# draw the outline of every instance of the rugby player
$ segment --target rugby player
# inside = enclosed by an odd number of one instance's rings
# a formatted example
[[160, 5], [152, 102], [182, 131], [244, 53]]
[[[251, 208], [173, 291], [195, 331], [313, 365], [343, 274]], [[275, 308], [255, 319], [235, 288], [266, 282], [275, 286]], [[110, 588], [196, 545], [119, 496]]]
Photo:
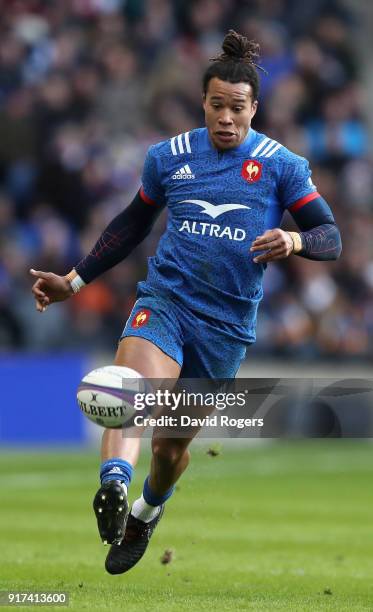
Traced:
[[[168, 207], [168, 222], [155, 256], [149, 259], [147, 279], [138, 285], [137, 300], [120, 339], [115, 364], [132, 368], [149, 379], [208, 378], [234, 378], [249, 346], [254, 342], [257, 309], [262, 296], [262, 275], [268, 263], [295, 255], [315, 260], [333, 260], [341, 254], [341, 238], [330, 208], [313, 183], [308, 162], [268, 136], [255, 131], [250, 125], [258, 106], [259, 81], [257, 69], [258, 45], [231, 30], [223, 40], [223, 53], [210, 64], [203, 77], [203, 102], [206, 126], [174, 137], [150, 147], [145, 160], [141, 188], [129, 206], [111, 222], [89, 254], [65, 277], [39, 271], [31, 271], [37, 279], [33, 287], [37, 310], [42, 312], [52, 303], [69, 297], [127, 256], [147, 235], [162, 210]], [[105, 430], [102, 443], [101, 486], [93, 501], [101, 539], [112, 544], [106, 560], [106, 570], [113, 574], [123, 573], [133, 567], [144, 554], [150, 538], [163, 513], [165, 503], [172, 495], [175, 484], [188, 465], [190, 438], [161, 438], [153, 435], [151, 467], [140, 497], [128, 513], [127, 492], [139, 454], [140, 437], [126, 437], [125, 430]], [[282, 231], [279, 227], [284, 210], [291, 212], [299, 232]]]

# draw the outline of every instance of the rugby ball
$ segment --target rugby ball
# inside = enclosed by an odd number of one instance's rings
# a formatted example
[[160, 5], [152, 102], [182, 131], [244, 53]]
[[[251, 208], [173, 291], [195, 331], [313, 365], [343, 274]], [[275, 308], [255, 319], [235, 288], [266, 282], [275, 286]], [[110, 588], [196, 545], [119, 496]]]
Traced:
[[152, 387], [144, 377], [136, 371], [127, 367], [111, 365], [95, 369], [84, 376], [78, 388], [77, 395], [78, 404], [83, 414], [90, 420], [101, 427], [117, 429], [134, 426], [134, 417], [141, 413], [135, 408], [137, 394], [142, 394], [152, 391]]

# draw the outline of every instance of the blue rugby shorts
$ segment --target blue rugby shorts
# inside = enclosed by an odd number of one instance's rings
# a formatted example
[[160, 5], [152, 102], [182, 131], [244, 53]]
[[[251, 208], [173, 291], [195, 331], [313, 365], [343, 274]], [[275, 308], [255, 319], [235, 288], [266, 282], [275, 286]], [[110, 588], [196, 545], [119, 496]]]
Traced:
[[180, 376], [184, 378], [234, 378], [246, 353], [246, 348], [251, 344], [242, 338], [242, 330], [233, 325], [206, 317], [200, 313], [188, 309], [181, 303], [167, 297], [140, 295], [133, 308], [120, 339], [131, 336], [140, 337], [152, 342], [181, 366]]

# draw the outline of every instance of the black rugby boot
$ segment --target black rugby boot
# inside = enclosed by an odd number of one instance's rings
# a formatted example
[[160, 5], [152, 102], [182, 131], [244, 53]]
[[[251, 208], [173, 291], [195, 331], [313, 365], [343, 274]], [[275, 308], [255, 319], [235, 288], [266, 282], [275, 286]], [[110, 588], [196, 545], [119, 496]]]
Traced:
[[105, 568], [111, 574], [120, 574], [129, 570], [137, 564], [144, 554], [147, 548], [150, 539], [154, 531], [164, 512], [164, 505], [162, 505], [158, 514], [153, 520], [147, 523], [136, 518], [129, 514], [124, 537], [120, 545], [112, 545], [106, 559]]
[[97, 492], [93, 501], [93, 506], [97, 521], [100, 536], [104, 544], [113, 544], [118, 545], [122, 540], [125, 532], [126, 522], [128, 515], [129, 507], [126, 494], [120, 480], [112, 480], [103, 484]]

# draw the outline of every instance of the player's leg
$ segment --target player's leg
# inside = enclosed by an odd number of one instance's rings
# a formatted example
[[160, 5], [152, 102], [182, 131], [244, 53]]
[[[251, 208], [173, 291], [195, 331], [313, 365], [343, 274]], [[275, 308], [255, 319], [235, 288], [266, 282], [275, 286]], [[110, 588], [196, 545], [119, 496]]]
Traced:
[[[178, 318], [184, 328], [183, 336], [186, 341], [183, 347], [184, 363], [180, 376], [180, 382], [175, 389], [181, 392], [189, 387], [192, 380], [196, 379], [191, 390], [209, 394], [218, 392], [222, 380], [234, 378], [245, 354], [247, 343], [240, 338], [240, 330], [220, 322], [210, 321], [184, 309]], [[142, 496], [134, 502], [129, 519], [129, 526], [133, 517], [148, 524], [149, 528], [158, 521], [164, 504], [172, 495], [175, 484], [187, 467], [190, 460], [189, 445], [201, 428], [192, 426], [175, 429], [167, 435], [164, 428], [154, 430], [152, 442], [152, 457], [150, 473], [145, 481]], [[188, 406], [188, 416], [204, 418], [215, 409], [210, 406], [197, 406], [193, 410]], [[187, 387], [183, 383], [183, 379], [188, 379]], [[198, 389], [194, 388], [198, 379]]]
[[[178, 378], [180, 370], [179, 364], [159, 349], [156, 345], [149, 341], [140, 337], [128, 336], [121, 341], [118, 348], [115, 360], [115, 365], [124, 366], [133, 369], [148, 379]], [[103, 435], [101, 451], [101, 457], [103, 462], [114, 456], [122, 457], [133, 465], [137, 462], [139, 453], [140, 443], [140, 438], [144, 428], [137, 427], [124, 430], [106, 429]]]
[[171, 497], [175, 484], [188, 465], [190, 456], [188, 447], [193, 438], [198, 432], [198, 428], [194, 428], [194, 432], [187, 438], [166, 438], [153, 435], [152, 446], [152, 459], [150, 473], [144, 484], [143, 492], [140, 498], [135, 501], [129, 514], [124, 537], [119, 546], [112, 546], [107, 557], [105, 567], [110, 574], [120, 574], [127, 571], [137, 564], [144, 554], [147, 548], [150, 539], [163, 514], [165, 502]]
[[[150, 538], [163, 513], [164, 505], [172, 494], [176, 482], [188, 465], [190, 457], [188, 447], [192, 439], [198, 432], [198, 427], [193, 427], [187, 433], [182, 428], [180, 437], [165, 437], [165, 431], [154, 431], [152, 445], [153, 452], [150, 473], [145, 481], [142, 496], [134, 503], [128, 518], [124, 539], [119, 546], [112, 546], [106, 561], [106, 568], [109, 573], [116, 574], [128, 571], [139, 561], [145, 552]], [[216, 383], [214, 379], [234, 376], [244, 353], [244, 345], [239, 338], [232, 338], [229, 329], [227, 334], [223, 326], [216, 326], [196, 317], [191, 311], [186, 311], [178, 305], [173, 304], [175, 319], [181, 327], [181, 334], [184, 340], [183, 347], [184, 363], [180, 377], [208, 379], [216, 390]], [[200, 407], [198, 416], [204, 416], [212, 411], [213, 407]], [[184, 338], [188, 338], [187, 344]]]
[[[129, 515], [123, 540], [119, 546], [112, 546], [106, 560], [106, 568], [109, 573], [116, 574], [128, 571], [139, 561], [145, 552], [151, 536], [163, 513], [165, 503], [172, 495], [175, 484], [188, 465], [190, 456], [188, 446], [200, 429], [192, 427], [187, 431], [183, 428], [173, 437], [165, 437], [165, 431], [155, 429], [152, 442], [152, 459], [150, 472], [145, 481], [142, 496], [135, 501]], [[205, 379], [203, 385], [211, 385], [215, 391], [219, 383], [216, 379], [234, 377], [245, 352], [245, 342], [241, 340], [238, 332], [223, 324], [215, 324], [174, 304], [174, 311], [181, 328], [181, 334], [184, 340], [183, 347], [184, 364], [179, 377]], [[201, 407], [197, 409], [200, 416], [205, 416], [212, 411], [213, 407]]]
[[[160, 427], [154, 429], [152, 440], [152, 457], [149, 476], [145, 479], [142, 496], [134, 502], [131, 512], [132, 516], [147, 523], [154, 520], [160, 512], [164, 504], [171, 496], [174, 490], [174, 486], [188, 466], [190, 459], [189, 445], [200, 430], [199, 426], [180, 427], [180, 421], [178, 426], [167, 429]], [[214, 412], [214, 406], [187, 407], [188, 416], [203, 418]], [[181, 392], [186, 388], [180, 379], [181, 386], [177, 385], [174, 390]], [[210, 381], [209, 387], [211, 393], [216, 387], [214, 382]]]
[[[247, 342], [245, 337], [241, 339], [241, 329], [197, 315], [188, 310], [183, 309], [183, 314], [178, 316], [182, 324], [185, 342], [183, 348], [184, 362], [180, 375], [180, 382], [175, 389], [181, 391], [193, 385], [193, 392], [197, 391], [210, 394], [218, 391], [222, 380], [233, 379], [246, 352]], [[152, 459], [150, 473], [145, 483], [143, 497], [154, 507], [148, 511], [145, 505], [142, 517], [146, 520], [155, 516], [158, 507], [164, 503], [172, 493], [174, 485], [188, 466], [190, 460], [189, 445], [201, 428], [191, 426], [187, 429], [183, 426], [174, 437], [166, 437], [164, 430], [155, 428], [152, 441]], [[188, 416], [203, 418], [215, 411], [213, 406], [199, 406], [192, 408], [188, 406]], [[140, 518], [136, 508], [142, 509], [136, 500], [132, 513]], [[198, 389], [195, 387], [198, 379]], [[244, 328], [243, 333], [247, 333]]]
[[[196, 426], [182, 427], [179, 422], [177, 426], [170, 428], [159, 427], [154, 429], [152, 440], [152, 457], [149, 475], [145, 480], [142, 495], [134, 502], [129, 515], [123, 540], [119, 546], [112, 546], [106, 560], [106, 568], [109, 573], [114, 574], [124, 573], [133, 567], [142, 557], [146, 550], [150, 539], [163, 514], [166, 501], [172, 496], [176, 483], [189, 464], [190, 456], [189, 445], [201, 428]], [[214, 406], [197, 406], [194, 409], [187, 407], [188, 416], [204, 418], [214, 410]], [[181, 393], [188, 388], [180, 379], [180, 386], [178, 382], [174, 390]], [[207, 384], [210, 392], [216, 388], [215, 382], [211, 381]], [[164, 410], [163, 415], [175, 417], [175, 413], [170, 414], [170, 410]]]
[[172, 438], [158, 437], [155, 431], [152, 440], [152, 457], [149, 477], [148, 478], [148, 486], [154, 497], [160, 498], [164, 496], [171, 490], [188, 466], [190, 459], [190, 454], [188, 447], [194, 436], [198, 433], [199, 429], [195, 428], [193, 436], [186, 438]]
[[[143, 428], [136, 427], [120, 430], [106, 429], [103, 436], [101, 453], [102, 461], [100, 473], [101, 486], [94, 499], [93, 504], [97, 519], [99, 531], [103, 541], [110, 543], [119, 543], [123, 538], [126, 519], [128, 514], [127, 491], [140, 450], [140, 444]], [[180, 370], [180, 365], [150, 341], [142, 338], [129, 336], [121, 340], [114, 364], [128, 367], [137, 371], [145, 377], [151, 379], [178, 378]]]

